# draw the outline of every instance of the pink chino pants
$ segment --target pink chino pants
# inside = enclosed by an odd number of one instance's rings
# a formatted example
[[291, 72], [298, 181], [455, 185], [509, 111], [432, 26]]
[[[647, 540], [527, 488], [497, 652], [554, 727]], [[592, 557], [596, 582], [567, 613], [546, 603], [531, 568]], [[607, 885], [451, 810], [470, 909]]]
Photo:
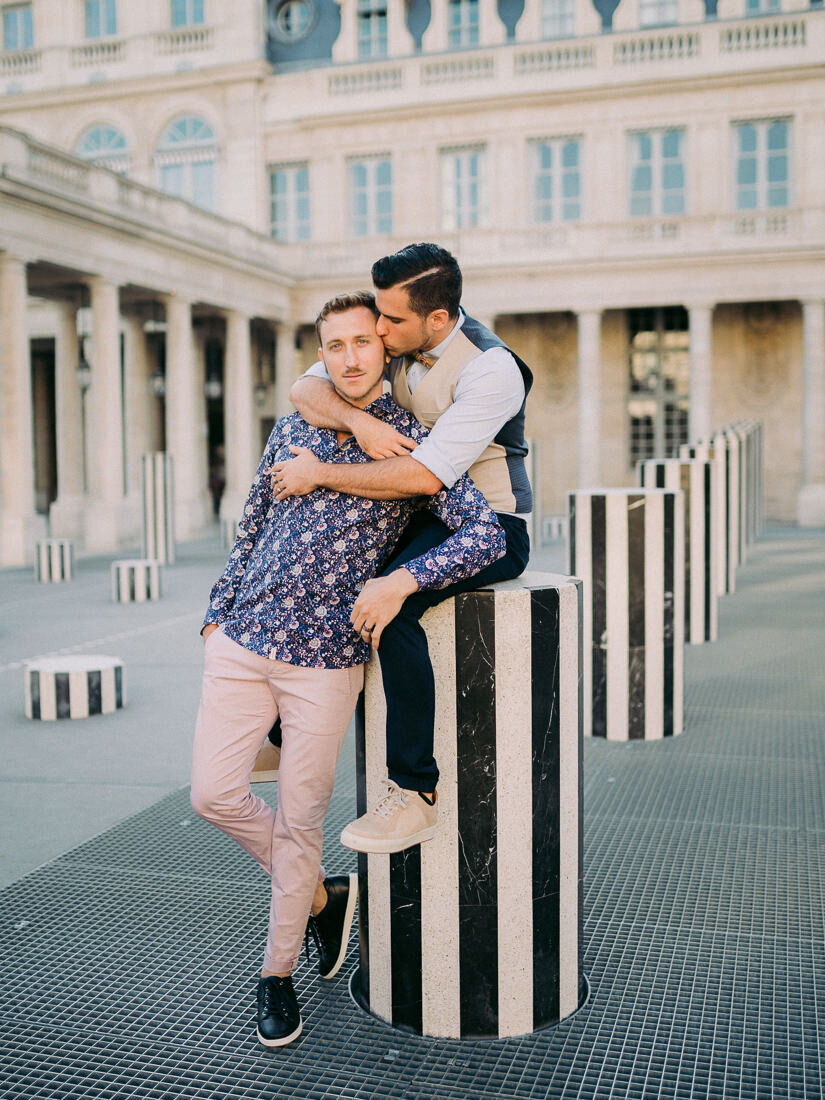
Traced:
[[[271, 877], [271, 904], [264, 970], [277, 973], [289, 973], [298, 959], [316, 884], [321, 879], [322, 827], [333, 789], [337, 758], [363, 683], [363, 666], [346, 669], [311, 669], [261, 657], [230, 640], [220, 629], [207, 638], [201, 700], [195, 731], [191, 783], [191, 802], [195, 812], [238, 842]], [[257, 754], [278, 714], [283, 724], [277, 814], [250, 790], [250, 776]]]

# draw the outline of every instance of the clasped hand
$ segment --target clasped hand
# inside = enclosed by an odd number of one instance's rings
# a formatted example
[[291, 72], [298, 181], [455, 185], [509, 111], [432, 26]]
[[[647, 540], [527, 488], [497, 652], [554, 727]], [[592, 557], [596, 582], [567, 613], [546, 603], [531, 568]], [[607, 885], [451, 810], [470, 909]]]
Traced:
[[350, 617], [355, 631], [359, 633], [364, 641], [369, 642], [374, 650], [378, 648], [383, 630], [399, 612], [406, 597], [418, 590], [418, 585], [412, 574], [406, 569], [402, 567], [382, 577], [373, 578], [366, 581], [355, 603]]

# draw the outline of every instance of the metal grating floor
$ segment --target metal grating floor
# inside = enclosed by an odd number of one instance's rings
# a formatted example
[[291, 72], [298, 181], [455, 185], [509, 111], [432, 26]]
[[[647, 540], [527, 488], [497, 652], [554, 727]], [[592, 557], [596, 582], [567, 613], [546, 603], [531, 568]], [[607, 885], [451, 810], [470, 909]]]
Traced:
[[[430, 1040], [395, 1032], [356, 1009], [346, 990], [355, 959], [354, 941], [340, 981], [322, 984], [302, 962], [296, 981], [305, 1020], [304, 1034], [294, 1046], [269, 1054], [255, 1043], [253, 1005], [267, 903], [267, 881], [231, 842], [192, 815], [184, 789], [0, 892], [0, 1018], [0, 1096], [4, 1098], [205, 1098], [455, 1100], [514, 1097], [817, 1100], [825, 1095], [825, 689], [823, 682], [825, 539], [790, 537], [760, 542], [738, 577], [738, 592], [720, 603], [720, 641], [686, 653], [686, 732], [674, 741], [614, 746], [588, 740], [585, 753], [585, 964], [592, 995], [579, 1014], [546, 1033], [496, 1042]], [[328, 819], [325, 861], [329, 870], [350, 869], [353, 857], [338, 846], [337, 833], [354, 812], [354, 752], [349, 740]]]

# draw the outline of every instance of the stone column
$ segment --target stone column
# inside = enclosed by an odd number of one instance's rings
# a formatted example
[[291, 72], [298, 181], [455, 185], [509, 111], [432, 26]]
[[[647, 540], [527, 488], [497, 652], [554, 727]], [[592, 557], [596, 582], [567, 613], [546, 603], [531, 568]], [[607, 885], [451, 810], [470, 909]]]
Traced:
[[57, 473], [58, 495], [50, 510], [50, 531], [55, 537], [78, 538], [82, 535], [84, 498], [82, 396], [77, 377], [77, 366], [79, 359], [79, 341], [77, 335], [76, 311], [74, 306], [64, 306], [61, 311], [56, 343], [55, 380]]
[[388, 55], [391, 57], [406, 56], [413, 54], [413, 40], [407, 27], [406, 18], [406, 5], [405, 0], [388, 0], [387, 12]]
[[252, 361], [249, 316], [234, 310], [227, 313], [224, 404], [226, 465], [226, 489], [221, 502], [221, 518], [236, 519], [240, 516], [260, 456], [258, 442], [257, 419], [254, 414]]
[[690, 375], [689, 437], [694, 442], [705, 439], [710, 435], [712, 416], [711, 410], [712, 390], [712, 331], [713, 305], [694, 305], [689, 307]]
[[275, 413], [276, 417], [287, 415], [294, 410], [289, 399], [289, 392], [295, 377], [295, 354], [296, 326], [285, 323], [278, 323], [276, 337], [275, 388]]
[[422, 37], [422, 52], [426, 54], [445, 51], [447, 47], [448, 32], [448, 6], [445, 2], [431, 5], [431, 14], [430, 21]]
[[97, 275], [90, 282], [93, 331], [89, 356], [92, 369], [91, 384], [87, 397], [87, 464], [89, 495], [85, 528], [86, 549], [105, 551], [116, 549], [119, 544], [124, 487], [123, 482], [123, 417], [119, 328], [119, 296], [117, 284]]
[[26, 265], [17, 258], [5, 253], [0, 255], [0, 400], [0, 559], [2, 565], [21, 565], [31, 558], [34, 518], [33, 445], [31, 375], [28, 335], [26, 328], [27, 302]]
[[166, 384], [165, 399], [166, 421], [166, 450], [174, 460], [174, 496], [175, 538], [181, 540], [193, 537], [205, 525], [207, 514], [207, 488], [202, 478], [203, 463], [201, 453], [205, 446], [204, 426], [206, 421], [205, 398], [202, 387], [197, 384], [198, 374], [195, 361], [191, 312], [191, 302], [177, 295], [170, 295], [166, 300], [167, 322], [166, 345]]
[[479, 46], [486, 46], [504, 44], [507, 36], [506, 27], [498, 13], [498, 5], [497, 0], [479, 0]]
[[578, 488], [594, 487], [598, 484], [601, 474], [601, 350], [601, 311], [589, 310], [577, 314], [578, 333]]
[[332, 60], [337, 63], [354, 61], [357, 57], [357, 10], [358, 0], [338, 0], [341, 21], [339, 33], [332, 47]]
[[818, 299], [803, 302], [803, 401], [802, 424], [802, 485], [797, 502], [797, 521], [801, 527], [825, 527], [825, 301]]

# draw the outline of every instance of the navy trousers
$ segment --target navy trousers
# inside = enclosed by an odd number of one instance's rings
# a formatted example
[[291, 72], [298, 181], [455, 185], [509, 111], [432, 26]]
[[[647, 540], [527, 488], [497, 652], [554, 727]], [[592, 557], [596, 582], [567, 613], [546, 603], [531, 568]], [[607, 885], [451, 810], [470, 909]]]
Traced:
[[[455, 595], [519, 576], [525, 569], [529, 556], [529, 538], [525, 520], [502, 514], [498, 517], [505, 531], [507, 550], [504, 556], [471, 578], [438, 590], [419, 591], [406, 599], [398, 615], [383, 631], [378, 649], [387, 708], [387, 762], [389, 778], [405, 789], [429, 792], [434, 791], [438, 778], [438, 770], [433, 754], [433, 735], [435, 712], [435, 685], [426, 636], [419, 619], [427, 609]], [[443, 542], [450, 534], [446, 526], [429, 512], [421, 511], [415, 515], [408, 526], [401, 544], [383, 572], [389, 573]]]
[[[498, 518], [505, 532], [507, 549], [504, 556], [471, 578], [437, 590], [418, 591], [406, 599], [399, 614], [383, 631], [378, 652], [387, 707], [386, 735], [388, 775], [399, 787], [431, 793], [438, 782], [438, 769], [433, 753], [433, 736], [435, 712], [435, 685], [426, 636], [419, 619], [427, 609], [454, 595], [520, 576], [529, 560], [529, 537], [525, 520], [499, 513]], [[399, 545], [381, 575], [385, 575], [442, 543], [451, 533], [431, 512], [421, 510], [413, 516]], [[280, 725], [277, 721], [268, 738], [280, 746]]]

